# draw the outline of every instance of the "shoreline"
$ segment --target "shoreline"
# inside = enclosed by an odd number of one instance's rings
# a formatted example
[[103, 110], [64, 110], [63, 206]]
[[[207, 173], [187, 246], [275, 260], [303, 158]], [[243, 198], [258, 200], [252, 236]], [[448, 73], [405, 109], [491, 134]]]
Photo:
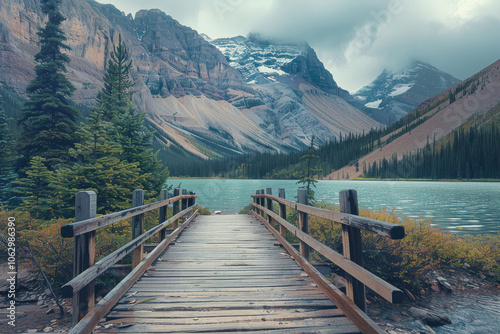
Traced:
[[[340, 181], [378, 181], [385, 182], [389, 181], [410, 182], [458, 182], [491, 183], [500, 182], [500, 179], [411, 179], [391, 178], [387, 179], [373, 178], [364, 178], [342, 179], [341, 180], [327, 179], [321, 178], [323, 179], [317, 179], [317, 181], [333, 181], [331, 182]], [[168, 180], [174, 180], [185, 179], [194, 180], [198, 179], [203, 180], [269, 180], [298, 181], [295, 179], [284, 179], [262, 178], [257, 179], [247, 178], [237, 178], [215, 177], [189, 177], [173, 176], [168, 178]]]

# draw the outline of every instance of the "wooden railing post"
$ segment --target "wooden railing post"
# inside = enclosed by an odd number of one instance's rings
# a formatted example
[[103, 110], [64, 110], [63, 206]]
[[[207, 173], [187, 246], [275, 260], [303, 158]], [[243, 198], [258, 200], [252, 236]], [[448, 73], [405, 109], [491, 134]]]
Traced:
[[[259, 204], [259, 199], [255, 197], [254, 196], [253, 200], [255, 204]], [[259, 209], [258, 211], [257, 207], [254, 207], [254, 212], [257, 214], [259, 214]], [[255, 194], [258, 195], [259, 193], [259, 189], [258, 191], [257, 189]]]
[[[308, 234], [308, 214], [300, 211], [298, 211], [299, 227], [303, 232]], [[307, 189], [298, 189], [298, 195], [297, 193], [298, 203], [308, 205], [308, 194]], [[309, 261], [309, 246], [305, 243], [302, 241], [300, 241], [300, 252], [303, 257], [308, 261]]]
[[[182, 199], [181, 202], [181, 211], [185, 210], [186, 208], [187, 210], [188, 204], [188, 199]], [[188, 194], [188, 190], [186, 189], [182, 189], [181, 191], [181, 195], [186, 195]]]
[[[280, 202], [279, 207], [279, 213], [280, 217], [286, 220], [287, 219], [286, 206], [285, 204], [281, 204]], [[286, 197], [285, 192], [285, 188], [278, 188], [278, 197], [285, 199]], [[287, 231], [285, 227], [280, 224], [279, 230], [280, 228], [280, 234], [286, 239], [287, 234], [286, 231]]]
[[[161, 224], [165, 221], [167, 220], [167, 213], [168, 205], [165, 205], [159, 209], [159, 224]], [[162, 189], [160, 193], [160, 200], [164, 200], [168, 199], [168, 189]], [[163, 241], [166, 237], [166, 230], [162, 229], [159, 234], [159, 242]]]
[[[180, 212], [180, 205], [179, 201], [177, 201], [173, 203], [173, 214], [174, 216], [178, 213]], [[174, 197], [176, 197], [180, 195], [180, 188], [175, 188], [174, 191]], [[174, 229], [174, 230], [178, 228], [178, 220], [175, 220], [172, 224], [172, 229]]]
[[[95, 231], [91, 231], [75, 237], [74, 242], [73, 271], [73, 277], [75, 277], [95, 263]], [[95, 291], [94, 282], [91, 282], [77, 293], [73, 295], [73, 307], [72, 324], [74, 325], [94, 307], [95, 299]], [[81, 191], [76, 194], [75, 201], [75, 222], [84, 220], [95, 217], [97, 213], [97, 194], [93, 191]]]
[[[144, 215], [142, 214], [132, 218], [132, 240], [138, 237], [143, 233], [144, 227]], [[144, 205], [144, 191], [141, 189], [137, 189], [133, 191], [132, 207], [136, 207]], [[134, 250], [132, 254], [132, 270], [142, 261], [143, 251], [143, 243]]]
[[[273, 200], [269, 199], [266, 199], [267, 209], [271, 211], [273, 210]], [[272, 188], [266, 188], [266, 194], [268, 195], [272, 195]], [[268, 221], [270, 225], [273, 225], [273, 220], [271, 216], [269, 214], [268, 217]]]
[[[359, 229], [342, 224], [343, 253], [344, 257], [363, 267], [363, 261], [361, 237], [361, 232]], [[347, 282], [346, 289], [346, 295], [362, 310], [366, 313], [366, 286], [347, 273], [345, 276]], [[358, 206], [357, 193], [355, 190], [345, 190], [340, 192], [340, 212], [355, 215], [359, 215], [359, 210]]]
[[[188, 200], [188, 207], [190, 207], [194, 205], [195, 203], [195, 198], [191, 198], [189, 199]], [[191, 191], [189, 191], [189, 195], [195, 195], [195, 193]]]

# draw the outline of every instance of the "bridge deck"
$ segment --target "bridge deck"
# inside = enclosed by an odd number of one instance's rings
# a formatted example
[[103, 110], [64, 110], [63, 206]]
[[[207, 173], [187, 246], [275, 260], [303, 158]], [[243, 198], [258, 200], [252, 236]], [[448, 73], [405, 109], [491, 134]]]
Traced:
[[154, 265], [155, 269], [150, 271], [141, 278], [120, 301], [100, 324], [99, 333], [164, 333], [233, 332], [244, 331], [248, 333], [361, 333], [350, 320], [323, 294], [284, 250], [268, 230], [256, 219], [242, 215], [214, 216], [199, 216], [160, 257]]

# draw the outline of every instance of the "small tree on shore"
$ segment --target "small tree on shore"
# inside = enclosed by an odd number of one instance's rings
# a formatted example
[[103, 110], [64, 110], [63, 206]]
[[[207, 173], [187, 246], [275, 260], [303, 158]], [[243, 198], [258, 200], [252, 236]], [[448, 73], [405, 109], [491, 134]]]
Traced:
[[314, 136], [313, 136], [309, 147], [305, 155], [299, 158], [305, 162], [305, 167], [303, 175], [297, 184], [302, 184], [307, 191], [308, 199], [314, 201], [314, 192], [311, 188], [316, 187], [317, 179], [316, 181], [315, 176], [322, 172], [322, 169], [315, 167], [315, 161], [319, 159], [319, 156], [315, 154], [316, 150], [314, 146]]

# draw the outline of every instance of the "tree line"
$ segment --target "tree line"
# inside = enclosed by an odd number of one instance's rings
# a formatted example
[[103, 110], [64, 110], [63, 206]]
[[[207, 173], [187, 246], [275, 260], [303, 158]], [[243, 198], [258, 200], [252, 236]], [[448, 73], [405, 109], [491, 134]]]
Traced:
[[434, 140], [432, 144], [428, 142], [425, 147], [414, 152], [405, 154], [400, 160], [395, 154], [389, 159], [383, 159], [368, 166], [363, 166], [364, 176], [371, 178], [414, 178], [437, 179], [496, 179], [500, 177], [500, 128], [493, 122], [486, 125], [480, 126], [476, 124], [468, 129], [460, 128], [454, 131], [446, 142], [438, 144]]

